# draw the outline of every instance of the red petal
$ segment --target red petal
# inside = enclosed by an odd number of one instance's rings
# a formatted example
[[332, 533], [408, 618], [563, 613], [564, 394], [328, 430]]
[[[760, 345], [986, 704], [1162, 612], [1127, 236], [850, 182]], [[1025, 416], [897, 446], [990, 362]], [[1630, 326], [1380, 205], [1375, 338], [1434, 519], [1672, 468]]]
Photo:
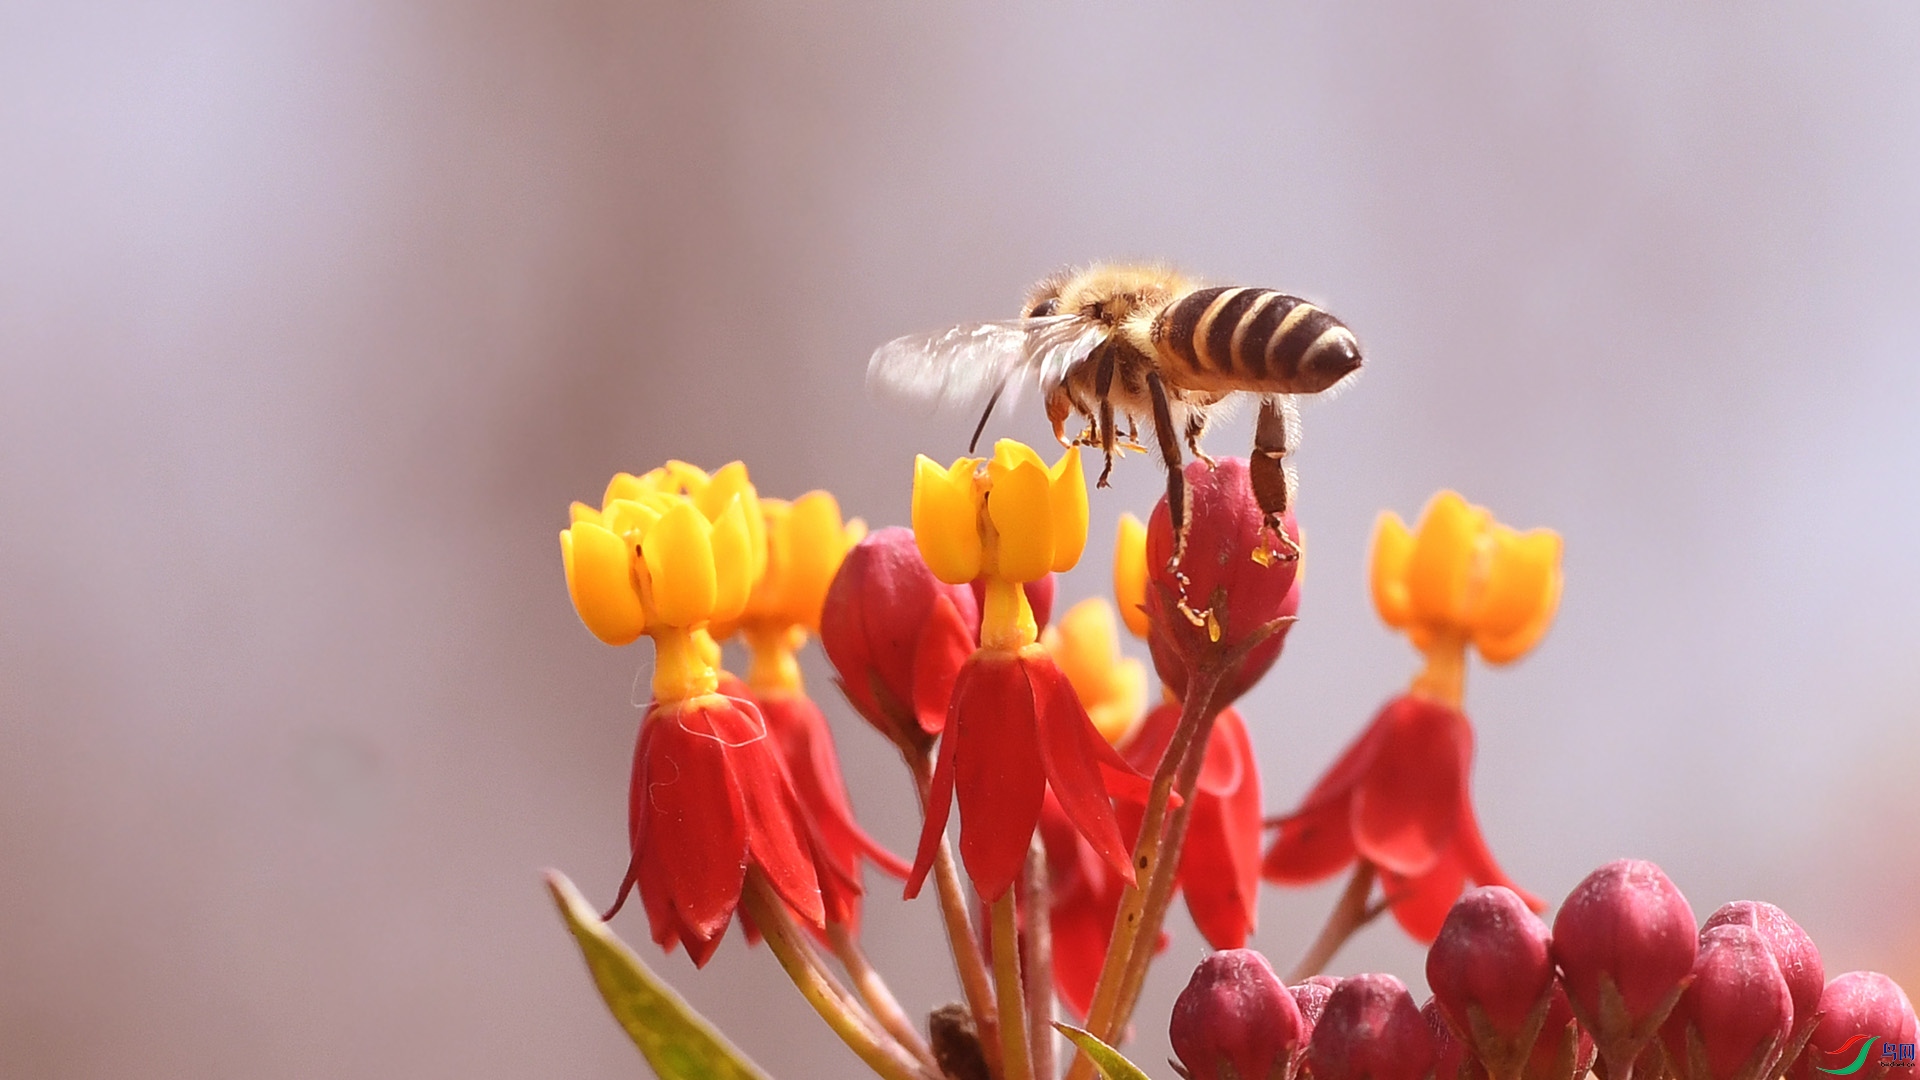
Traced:
[[1451, 848], [1444, 852], [1430, 870], [1418, 877], [1410, 878], [1388, 872], [1382, 873], [1382, 886], [1396, 920], [1408, 934], [1423, 944], [1431, 944], [1437, 936], [1449, 912], [1465, 889], [1466, 871], [1460, 860], [1458, 851]]
[[1328, 803], [1282, 821], [1280, 834], [1266, 854], [1262, 869], [1264, 878], [1279, 884], [1300, 885], [1312, 883], [1334, 874], [1353, 862], [1357, 854], [1351, 833], [1351, 815], [1346, 801]]
[[1128, 884], [1135, 882], [1130, 851], [1121, 835], [1100, 766], [1144, 782], [1118, 755], [1095, 728], [1065, 676], [1041, 649], [1022, 651], [1019, 664], [1038, 704], [1038, 741], [1047, 780], [1062, 809], [1092, 848]]
[[[1048, 778], [1037, 741], [1034, 692], [1022, 663], [1008, 655], [983, 650], [968, 664], [965, 684], [956, 686], [947, 735], [953, 736], [955, 781], [961, 816], [961, 854], [978, 893], [985, 901], [996, 901], [1020, 874], [1038, 821]], [[1076, 809], [1067, 793], [1055, 790], [1070, 818]]]
[[[748, 853], [748, 815], [740, 793], [728, 772], [724, 746], [709, 733], [698, 730], [702, 713], [685, 708], [659, 714], [651, 722], [660, 726], [650, 743], [645, 796], [650, 800], [648, 854], [657, 854], [671, 890], [675, 912], [688, 931], [703, 938], [719, 934], [739, 902]], [[684, 722], [690, 719], [697, 727], [690, 732]]]
[[724, 934], [724, 927], [709, 937], [704, 938], [688, 933], [683, 933], [681, 940], [696, 968], [703, 968], [717, 949]]
[[[954, 792], [954, 749], [958, 741], [943, 731], [940, 740], [931, 790], [916, 853], [916, 858], [905, 883], [903, 897], [910, 900], [917, 896], [934, 861], [944, 834]], [[955, 682], [955, 695], [963, 692], [971, 681], [973, 669], [971, 664], [961, 670]]]
[[[637, 740], [631, 771], [629, 794], [629, 827], [630, 861], [613, 903], [600, 917], [603, 922], [609, 921], [622, 909], [632, 890], [639, 883], [642, 846], [646, 837], [649, 815], [647, 811], [648, 801], [640, 797], [645, 787], [645, 771], [651, 734], [657, 726], [643, 720]], [[653, 714], [650, 707], [648, 718]]]
[[802, 920], [815, 926], [824, 925], [824, 912], [812, 854], [801, 832], [799, 804], [790, 779], [758, 708], [750, 701], [720, 697], [725, 704], [701, 709], [709, 730], [724, 747], [732, 779], [739, 786], [747, 816], [749, 853], [776, 892]]
[[919, 635], [913, 662], [913, 708], [920, 727], [929, 735], [939, 734], [947, 722], [959, 672], [976, 649], [974, 634], [965, 619], [948, 596], [940, 595], [933, 600], [926, 624]]
[[1382, 744], [1388, 737], [1387, 719], [1397, 701], [1384, 708], [1354, 740], [1309, 792], [1291, 816], [1302, 817], [1319, 808], [1337, 803], [1344, 806], [1353, 789], [1369, 770]]
[[1517, 885], [1498, 866], [1485, 843], [1473, 808], [1469, 802], [1462, 817], [1454, 847], [1468, 876], [1477, 885], [1498, 885], [1511, 889], [1536, 913], [1545, 912], [1547, 905], [1544, 900]]
[[819, 834], [835, 866], [857, 884], [859, 858], [864, 855], [896, 878], [905, 878], [909, 866], [866, 834], [855, 820], [840, 771], [830, 729], [818, 706], [803, 694], [768, 697], [760, 701], [761, 710], [777, 740], [801, 806]]
[[1180, 887], [1185, 892], [1189, 912], [1203, 936], [1214, 949], [1243, 948], [1253, 920], [1248, 899], [1235, 872], [1234, 859], [1223, 818], [1224, 806], [1216, 796], [1196, 794], [1179, 867]]
[[1244, 756], [1230, 735], [1223, 740], [1220, 733], [1222, 728], [1231, 724], [1238, 726], [1242, 741], [1245, 737], [1244, 728], [1236, 712], [1229, 708], [1216, 718], [1196, 784], [1196, 790], [1219, 796], [1226, 796], [1238, 788], [1243, 781], [1244, 770], [1251, 766], [1250, 744]]
[[1463, 809], [1467, 806], [1466, 785], [1471, 753], [1471, 733], [1463, 716], [1444, 706], [1408, 695], [1389, 705], [1381, 718], [1385, 735], [1370, 767], [1356, 787], [1351, 810], [1355, 843], [1360, 855], [1390, 873], [1413, 877], [1430, 871], [1454, 837]]
[[1100, 970], [1104, 964], [1120, 893], [1116, 889], [1110, 897], [1083, 892], [1069, 900], [1054, 902], [1050, 912], [1053, 970], [1056, 991], [1070, 1010], [1080, 1017], [1085, 1017], [1092, 1001]]
[[1243, 723], [1235, 710], [1227, 709], [1217, 718], [1208, 749], [1209, 764], [1220, 758], [1219, 775], [1233, 775], [1238, 783], [1227, 792], [1198, 791], [1180, 869], [1181, 886], [1197, 926], [1215, 949], [1240, 948], [1256, 926], [1262, 821], [1260, 790], [1252, 746]]

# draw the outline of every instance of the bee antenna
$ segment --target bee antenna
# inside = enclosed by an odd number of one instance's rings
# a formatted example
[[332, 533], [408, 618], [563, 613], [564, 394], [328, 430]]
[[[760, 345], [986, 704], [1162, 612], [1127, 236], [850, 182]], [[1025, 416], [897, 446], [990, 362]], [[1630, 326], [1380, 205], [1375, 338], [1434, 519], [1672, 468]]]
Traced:
[[1004, 379], [995, 389], [989, 399], [982, 413], [970, 440], [968, 450], [969, 455], [974, 453], [989, 418], [996, 404], [1006, 387], [1007, 383]]

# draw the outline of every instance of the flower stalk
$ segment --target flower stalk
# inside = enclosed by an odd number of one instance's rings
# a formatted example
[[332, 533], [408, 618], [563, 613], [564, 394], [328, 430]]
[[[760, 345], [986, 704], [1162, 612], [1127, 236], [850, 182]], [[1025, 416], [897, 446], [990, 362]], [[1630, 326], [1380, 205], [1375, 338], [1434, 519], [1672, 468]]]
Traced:
[[1377, 875], [1373, 863], [1363, 859], [1357, 862], [1355, 869], [1327, 921], [1312, 944], [1286, 978], [1288, 984], [1298, 983], [1321, 973], [1332, 958], [1351, 936], [1385, 911], [1385, 905], [1369, 905], [1368, 900]]
[[1025, 916], [1020, 939], [1025, 1011], [1029, 1029], [1032, 1063], [1035, 1076], [1048, 1080], [1055, 1075], [1054, 987], [1050, 925], [1050, 883], [1044, 845], [1037, 833], [1030, 849], [1025, 871], [1017, 890], [1018, 900]]
[[[987, 968], [983, 950], [973, 928], [974, 924], [967, 896], [951, 846], [943, 835], [935, 856], [933, 875], [949, 946], [979, 1041], [991, 1069], [997, 1074], [999, 1069], [998, 1012], [993, 982]], [[923, 750], [910, 761], [923, 812], [929, 803], [933, 768], [929, 753]]]
[[939, 1080], [938, 1073], [922, 1067], [902, 1046], [881, 1031], [877, 1023], [828, 970], [815, 950], [794, 924], [780, 898], [757, 872], [749, 874], [742, 903], [792, 982], [832, 1031], [876, 1074], [889, 1080]]
[[998, 1000], [1007, 1004], [1000, 1014], [999, 1038], [1004, 1080], [1034, 1080], [1035, 1076], [1027, 1027], [1026, 1005], [1021, 972], [1017, 903], [1015, 891], [1010, 889], [990, 904], [993, 968]]
[[[1126, 982], [1136, 969], [1133, 960], [1136, 950], [1149, 959], [1168, 905], [1170, 888], [1161, 896], [1157, 911], [1150, 903], [1153, 885], [1160, 877], [1163, 866], [1169, 881], [1178, 862], [1178, 841], [1162, 829], [1177, 782], [1184, 779], [1188, 797], [1197, 778], [1197, 763], [1187, 776], [1186, 759], [1201, 757], [1194, 749], [1205, 745], [1204, 727], [1219, 710], [1208, 708], [1225, 666], [1209, 666], [1191, 674], [1179, 724], [1153, 779], [1132, 863], [1136, 879], [1124, 892], [1087, 1021], [1087, 1031], [1110, 1044], [1127, 1022], [1138, 987], [1129, 994]], [[1081, 1052], [1068, 1073], [1069, 1080], [1090, 1080], [1094, 1066], [1091, 1058]]]

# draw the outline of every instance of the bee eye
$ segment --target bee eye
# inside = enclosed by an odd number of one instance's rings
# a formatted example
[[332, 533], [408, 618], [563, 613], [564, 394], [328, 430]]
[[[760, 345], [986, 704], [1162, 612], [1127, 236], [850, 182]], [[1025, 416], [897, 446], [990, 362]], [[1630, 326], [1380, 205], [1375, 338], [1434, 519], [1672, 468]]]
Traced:
[[1027, 317], [1032, 318], [1051, 316], [1057, 312], [1058, 298], [1049, 298], [1037, 304], [1027, 313]]

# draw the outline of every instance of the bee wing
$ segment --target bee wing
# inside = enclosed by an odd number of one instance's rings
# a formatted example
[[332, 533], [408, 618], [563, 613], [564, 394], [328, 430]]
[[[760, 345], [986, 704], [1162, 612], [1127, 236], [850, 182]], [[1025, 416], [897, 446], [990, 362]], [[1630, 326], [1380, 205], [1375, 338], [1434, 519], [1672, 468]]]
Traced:
[[868, 368], [868, 388], [885, 396], [944, 407], [963, 407], [980, 403], [994, 395], [1010, 405], [1030, 383], [1050, 391], [1074, 364], [1084, 359], [1108, 333], [1100, 324], [1075, 316], [1055, 316], [958, 325], [938, 332], [905, 336], [886, 343], [873, 353]]

